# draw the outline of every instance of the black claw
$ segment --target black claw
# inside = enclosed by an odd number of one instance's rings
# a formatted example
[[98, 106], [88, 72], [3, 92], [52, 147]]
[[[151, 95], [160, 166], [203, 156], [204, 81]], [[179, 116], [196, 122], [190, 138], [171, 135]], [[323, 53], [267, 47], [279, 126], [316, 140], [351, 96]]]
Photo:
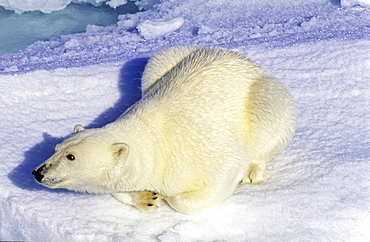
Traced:
[[155, 200], [159, 197], [154, 197], [151, 199]]
[[147, 206], [151, 206], [150, 207], [154, 205], [152, 204], [147, 204]]

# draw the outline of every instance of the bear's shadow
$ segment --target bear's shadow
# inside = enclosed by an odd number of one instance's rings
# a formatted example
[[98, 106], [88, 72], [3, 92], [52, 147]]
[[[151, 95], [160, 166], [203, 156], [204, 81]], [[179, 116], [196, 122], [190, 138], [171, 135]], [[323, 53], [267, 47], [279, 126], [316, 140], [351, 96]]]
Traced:
[[[120, 71], [118, 86], [120, 93], [120, 99], [110, 108], [105, 111], [89, 124], [86, 128], [96, 128], [101, 127], [116, 120], [122, 113], [141, 98], [141, 77], [149, 58], [137, 58], [125, 63]], [[64, 189], [51, 190], [38, 184], [35, 180], [32, 174], [33, 169], [50, 157], [54, 152], [55, 145], [63, 141], [66, 137], [53, 137], [47, 133], [43, 133], [43, 141], [37, 144], [24, 153], [24, 159], [22, 163], [15, 168], [8, 174], [8, 178], [17, 186], [22, 189], [29, 190], [36, 190], [47, 189], [48, 191], [59, 192], [68, 192]]]

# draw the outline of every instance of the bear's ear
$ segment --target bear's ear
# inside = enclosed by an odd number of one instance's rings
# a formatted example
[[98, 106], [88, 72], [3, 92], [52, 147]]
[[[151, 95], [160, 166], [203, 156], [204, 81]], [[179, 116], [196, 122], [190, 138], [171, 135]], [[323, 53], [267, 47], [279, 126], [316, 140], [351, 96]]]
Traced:
[[123, 143], [116, 143], [112, 145], [111, 149], [113, 153], [113, 156], [116, 160], [121, 161], [128, 157], [129, 151], [129, 146], [127, 144]]
[[73, 132], [76, 133], [77, 133], [81, 131], [85, 129], [79, 124], [77, 124], [74, 128]]

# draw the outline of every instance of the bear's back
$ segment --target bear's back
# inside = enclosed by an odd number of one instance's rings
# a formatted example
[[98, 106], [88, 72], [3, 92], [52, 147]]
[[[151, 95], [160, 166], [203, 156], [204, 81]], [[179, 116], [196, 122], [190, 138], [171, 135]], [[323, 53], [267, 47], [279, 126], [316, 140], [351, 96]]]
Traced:
[[[177, 100], [181, 100], [188, 102], [188, 98], [198, 101], [204, 100], [212, 98], [216, 100], [222, 97], [225, 101], [229, 99], [241, 98], [245, 96], [250, 85], [259, 79], [263, 76], [268, 76], [265, 72], [255, 64], [248, 59], [241, 55], [236, 53], [221, 49], [213, 48], [204, 48], [192, 49], [189, 48], [186, 50], [190, 53], [171, 69], [166, 72], [161, 78], [153, 83], [151, 89], [144, 91], [149, 95], [156, 95], [170, 97], [175, 95]], [[177, 51], [171, 51], [172, 54]]]

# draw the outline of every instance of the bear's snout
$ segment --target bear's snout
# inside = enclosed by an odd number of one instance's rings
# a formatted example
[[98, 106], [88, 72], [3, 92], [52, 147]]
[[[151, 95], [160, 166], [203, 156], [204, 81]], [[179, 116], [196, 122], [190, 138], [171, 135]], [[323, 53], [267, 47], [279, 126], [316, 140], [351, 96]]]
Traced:
[[40, 167], [39, 168], [32, 171], [32, 173], [37, 181], [40, 182], [42, 181], [43, 177], [44, 177], [43, 172], [45, 165], [44, 165]]

